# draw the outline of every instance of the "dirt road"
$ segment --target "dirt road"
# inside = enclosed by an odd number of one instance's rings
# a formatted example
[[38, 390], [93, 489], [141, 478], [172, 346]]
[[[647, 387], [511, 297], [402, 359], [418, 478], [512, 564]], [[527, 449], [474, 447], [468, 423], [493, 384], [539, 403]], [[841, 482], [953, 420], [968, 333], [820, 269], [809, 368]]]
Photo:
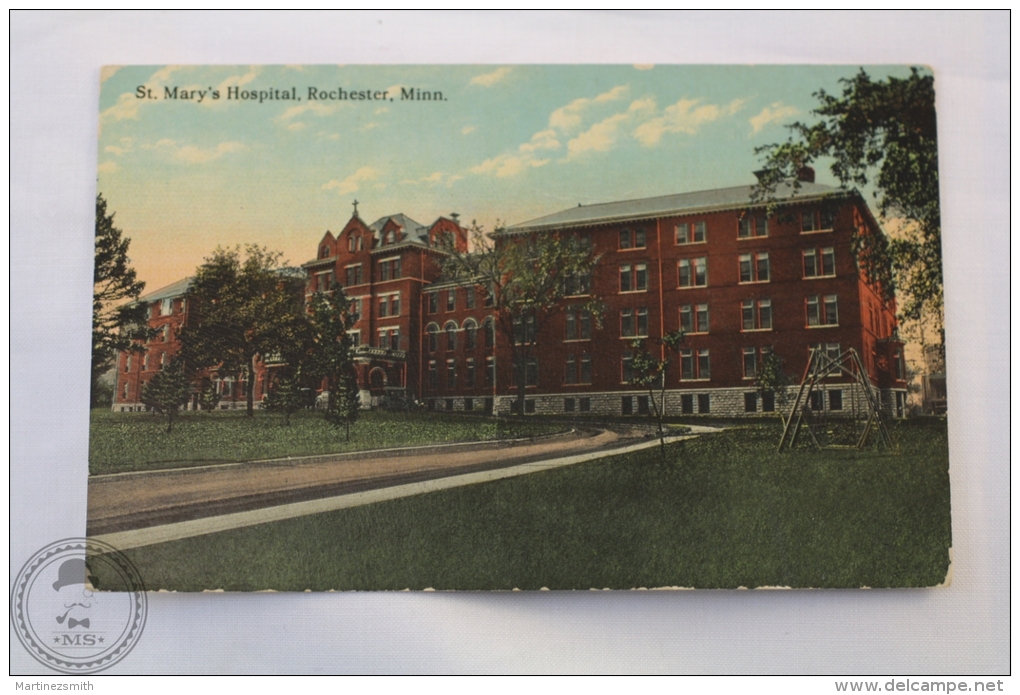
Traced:
[[198, 468], [92, 477], [89, 482], [88, 517], [87, 530], [92, 535], [135, 529], [332, 496], [484, 470], [502, 468], [545, 458], [614, 448], [646, 437], [647, 429], [617, 427], [602, 429], [579, 429], [563, 435], [509, 443], [484, 443], [388, 452], [366, 452], [362, 454], [247, 463]]

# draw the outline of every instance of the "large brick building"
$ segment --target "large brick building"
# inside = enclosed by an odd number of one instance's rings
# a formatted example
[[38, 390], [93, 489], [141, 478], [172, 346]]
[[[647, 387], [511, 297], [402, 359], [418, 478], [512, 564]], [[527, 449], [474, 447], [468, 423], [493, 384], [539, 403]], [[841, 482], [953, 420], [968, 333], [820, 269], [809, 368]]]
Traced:
[[[512, 243], [516, 237], [543, 234], [582, 236], [600, 258], [592, 276], [535, 338], [537, 356], [526, 365], [526, 412], [640, 413], [648, 407], [647, 393], [630, 385], [634, 340], [643, 338], [650, 347], [665, 333], [682, 328], [686, 338], [667, 372], [667, 411], [674, 413], [732, 415], [758, 414], [774, 410], [773, 400], [756, 394], [755, 377], [765, 355], [774, 351], [798, 380], [813, 346], [834, 354], [852, 347], [862, 355], [871, 383], [888, 413], [902, 416], [906, 401], [903, 347], [896, 334], [895, 306], [857, 266], [855, 248], [860, 239], [882, 233], [861, 196], [815, 183], [809, 171], [795, 191], [791, 184], [780, 190], [771, 215], [746, 186], [576, 207], [506, 228], [497, 243]], [[353, 329], [363, 404], [379, 405], [397, 392], [419, 399], [435, 409], [509, 412], [516, 394], [509, 345], [495, 329], [485, 291], [443, 280], [440, 260], [450, 242], [463, 252], [469, 242], [455, 214], [422, 226], [402, 214], [384, 217], [369, 226], [355, 212], [339, 234], [325, 233], [314, 259], [303, 265], [308, 274], [308, 292], [327, 291], [339, 283], [354, 300], [359, 318]], [[149, 354], [173, 353], [174, 311], [180, 301], [180, 321], [186, 320], [185, 284], [179, 283], [142, 299], [156, 306], [151, 325], [172, 324], [149, 348]], [[849, 411], [863, 402], [849, 380], [831, 379], [813, 407], [830, 411]], [[137, 389], [146, 371], [124, 354], [114, 409], [137, 406]], [[222, 378], [221, 408], [243, 401], [242, 384]], [[605, 306], [600, 322], [580, 309], [593, 295]], [[260, 400], [267, 380], [261, 373], [255, 397]], [[170, 314], [162, 313], [170, 298]]]

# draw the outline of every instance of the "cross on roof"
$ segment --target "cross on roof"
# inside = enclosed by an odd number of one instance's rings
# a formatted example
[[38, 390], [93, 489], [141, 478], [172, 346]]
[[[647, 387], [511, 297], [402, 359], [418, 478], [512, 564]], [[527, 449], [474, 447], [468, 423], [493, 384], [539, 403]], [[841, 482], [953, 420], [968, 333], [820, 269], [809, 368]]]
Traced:
[[356, 200], [358, 199], [354, 199], [353, 202], [354, 213], [355, 218], [358, 214], [357, 205], [358, 207], [359, 201]]

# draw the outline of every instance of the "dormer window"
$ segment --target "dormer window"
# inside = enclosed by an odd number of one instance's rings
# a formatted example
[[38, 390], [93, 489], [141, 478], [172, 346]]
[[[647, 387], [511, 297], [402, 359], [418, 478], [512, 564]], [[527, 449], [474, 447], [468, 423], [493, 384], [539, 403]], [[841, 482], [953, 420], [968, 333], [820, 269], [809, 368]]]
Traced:
[[363, 247], [362, 244], [362, 237], [352, 232], [348, 237], [348, 248], [349, 252], [361, 251]]
[[330, 257], [330, 250], [327, 245], [323, 245], [320, 251], [320, 259], [324, 259]]

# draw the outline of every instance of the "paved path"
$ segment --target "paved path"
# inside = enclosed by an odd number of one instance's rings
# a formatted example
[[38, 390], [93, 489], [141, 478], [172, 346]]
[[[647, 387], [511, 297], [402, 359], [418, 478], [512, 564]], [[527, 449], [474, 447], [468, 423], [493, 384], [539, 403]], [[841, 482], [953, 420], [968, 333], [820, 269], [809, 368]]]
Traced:
[[[313, 457], [309, 460], [278, 461], [110, 476], [97, 476], [89, 481], [88, 534], [122, 549], [136, 547], [434, 491], [521, 475], [656, 446], [659, 440], [646, 437], [647, 429], [616, 428], [596, 431], [579, 431], [563, 436], [528, 441], [509, 446], [433, 447], [428, 454], [410, 453], [337, 457], [339, 461]], [[673, 441], [697, 435], [693, 434], [669, 438]], [[698, 427], [699, 433], [714, 429]]]

